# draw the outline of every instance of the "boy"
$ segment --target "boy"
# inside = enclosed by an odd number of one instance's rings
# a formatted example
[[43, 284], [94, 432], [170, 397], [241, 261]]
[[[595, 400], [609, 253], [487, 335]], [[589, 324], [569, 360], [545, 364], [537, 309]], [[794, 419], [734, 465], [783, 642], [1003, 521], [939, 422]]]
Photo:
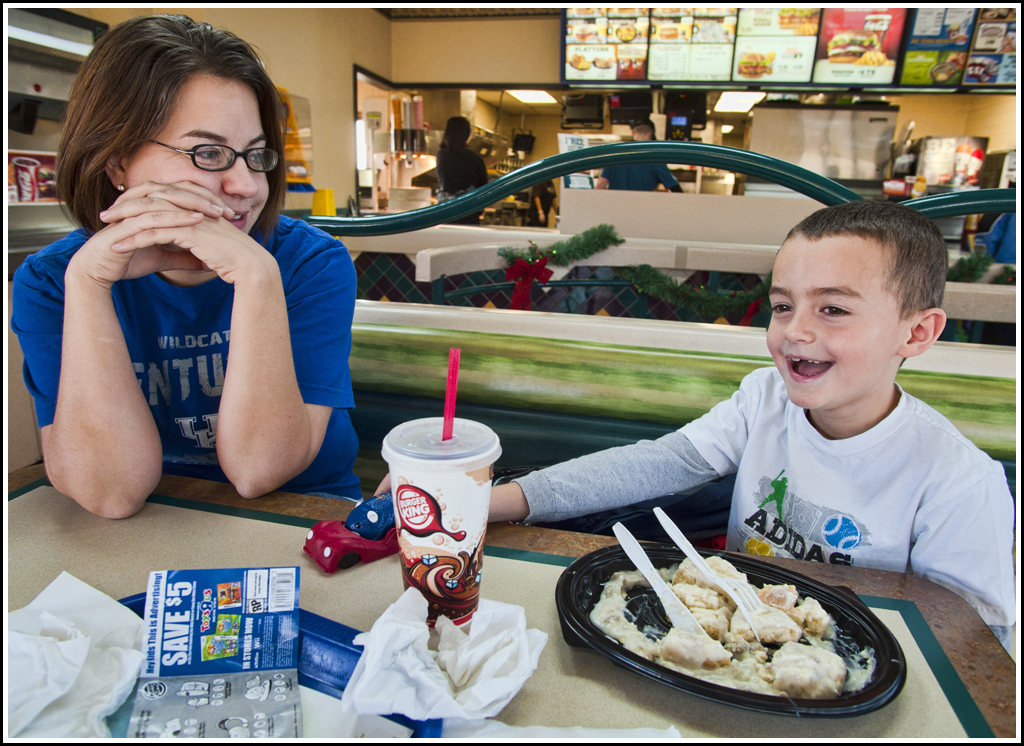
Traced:
[[941, 414], [901, 390], [894, 380], [904, 359], [927, 352], [943, 329], [946, 317], [940, 308], [948, 264], [946, 246], [933, 223], [912, 209], [887, 202], [860, 201], [816, 211], [791, 231], [776, 257], [769, 296], [773, 314], [766, 338], [775, 366], [756, 370], [744, 379], [738, 391], [703, 417], [662, 438], [591, 455], [533, 473], [492, 490], [490, 520], [554, 521], [617, 507], [682, 490], [736, 473], [726, 549], [919, 574], [950, 588], [970, 602], [1008, 650], [1016, 606], [1012, 551], [1014, 512], [1003, 469], [958, 432]]

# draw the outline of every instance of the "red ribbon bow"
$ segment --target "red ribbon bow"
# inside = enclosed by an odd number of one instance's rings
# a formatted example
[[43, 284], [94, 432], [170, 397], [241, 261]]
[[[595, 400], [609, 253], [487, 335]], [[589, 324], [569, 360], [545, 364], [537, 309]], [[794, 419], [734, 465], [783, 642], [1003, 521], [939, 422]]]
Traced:
[[520, 258], [510, 267], [506, 271], [506, 281], [516, 280], [510, 305], [511, 309], [533, 310], [530, 298], [530, 293], [533, 281], [536, 280], [542, 284], [546, 284], [553, 274], [552, 270], [546, 268], [547, 256], [531, 264]]
[[760, 309], [761, 306], [764, 299], [763, 298], [754, 302], [749, 305], [745, 315], [738, 324], [740, 326], [751, 326], [753, 318]]

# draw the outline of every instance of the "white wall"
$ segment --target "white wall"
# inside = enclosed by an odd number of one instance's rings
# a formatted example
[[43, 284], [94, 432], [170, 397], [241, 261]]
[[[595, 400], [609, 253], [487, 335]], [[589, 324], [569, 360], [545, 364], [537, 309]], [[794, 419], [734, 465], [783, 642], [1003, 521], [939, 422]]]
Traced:
[[392, 80], [411, 83], [505, 83], [558, 85], [560, 81], [561, 30], [559, 17], [529, 18], [396, 20], [391, 23]]
[[[355, 195], [355, 92], [353, 66], [357, 65], [388, 79], [392, 78], [390, 20], [371, 8], [269, 8], [135, 8], [94, 9], [72, 8], [72, 12], [88, 16], [114, 25], [133, 16], [151, 13], [179, 13], [230, 31], [256, 47], [266, 60], [269, 73], [275, 84], [311, 101], [313, 140], [313, 183], [317, 188], [334, 188], [337, 205], [344, 205], [348, 197]], [[312, 197], [290, 194], [288, 207], [308, 207]]]

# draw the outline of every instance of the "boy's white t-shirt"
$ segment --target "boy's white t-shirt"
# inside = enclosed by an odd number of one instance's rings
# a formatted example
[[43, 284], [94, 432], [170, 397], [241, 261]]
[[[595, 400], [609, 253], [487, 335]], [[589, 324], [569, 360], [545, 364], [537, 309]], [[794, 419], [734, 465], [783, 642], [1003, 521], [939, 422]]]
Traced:
[[734, 396], [680, 430], [718, 474], [736, 474], [726, 549], [919, 574], [952, 589], [971, 603], [989, 625], [1014, 625], [1016, 604], [1012, 547], [1014, 520], [1013, 506], [1002, 467], [970, 442], [941, 414], [904, 391], [894, 412], [864, 434], [841, 440], [827, 440], [812, 425], [803, 410], [790, 403], [782, 377], [775, 368], [762, 368], [747, 376]]

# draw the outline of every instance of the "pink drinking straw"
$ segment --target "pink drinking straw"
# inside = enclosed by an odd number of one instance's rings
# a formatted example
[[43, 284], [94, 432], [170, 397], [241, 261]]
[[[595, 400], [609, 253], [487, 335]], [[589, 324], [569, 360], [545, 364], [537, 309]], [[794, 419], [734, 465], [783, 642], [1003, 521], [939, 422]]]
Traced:
[[442, 441], [452, 439], [457, 392], [459, 365], [461, 352], [460, 348], [449, 348], [449, 362], [445, 402], [442, 437]]

